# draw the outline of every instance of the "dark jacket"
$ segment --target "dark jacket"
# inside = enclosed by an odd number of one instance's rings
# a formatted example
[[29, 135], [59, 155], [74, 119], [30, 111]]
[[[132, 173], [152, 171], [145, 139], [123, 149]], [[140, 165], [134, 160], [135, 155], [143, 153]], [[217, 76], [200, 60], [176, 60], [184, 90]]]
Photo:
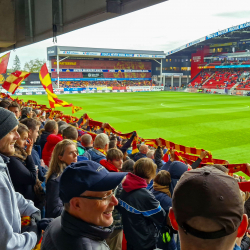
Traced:
[[34, 186], [36, 182], [36, 170], [34, 162], [31, 155], [29, 155], [24, 161], [19, 158], [15, 156], [10, 156], [9, 158], [10, 160], [8, 164], [7, 164], [12, 182], [14, 187], [15, 191], [21, 193], [24, 197], [25, 198], [34, 201], [35, 197]]
[[250, 238], [245, 235], [244, 236], [242, 239], [240, 248], [242, 249], [240, 250], [249, 250], [250, 246]]
[[61, 215], [61, 214], [63, 210], [63, 203], [59, 196], [59, 184], [60, 178], [61, 176], [58, 177], [54, 174], [52, 174], [46, 183], [46, 208], [45, 206], [46, 215], [45, 213], [46, 218], [55, 218]]
[[92, 225], [74, 217], [67, 212], [63, 211], [62, 215], [51, 222], [49, 226], [46, 230], [44, 234], [43, 239], [41, 246], [41, 250], [103, 250], [110, 250], [105, 240], [111, 234], [112, 230], [108, 228], [103, 228]]
[[130, 154], [130, 158], [136, 162], [138, 160], [142, 158], [147, 158], [146, 154], [143, 154], [139, 152], [131, 155]]
[[98, 163], [101, 163], [99, 162], [103, 159], [106, 159], [106, 156], [104, 154], [97, 150], [93, 148], [89, 150], [88, 151], [89, 155], [90, 154], [92, 161], [94, 161]]
[[156, 225], [161, 225], [165, 222], [166, 218], [166, 214], [160, 205], [159, 201], [157, 201], [152, 193], [146, 189], [147, 185], [145, 180], [133, 174], [129, 173], [126, 178], [122, 185], [123, 189], [119, 199], [120, 210], [122, 215], [123, 227], [128, 246], [132, 249], [140, 250], [153, 248], [156, 246], [158, 235], [158, 230]]
[[80, 151], [79, 148], [80, 149], [82, 150], [81, 151], [84, 151], [84, 153], [80, 154], [80, 152], [79, 153], [79, 155], [85, 157], [89, 160], [91, 160], [91, 155], [87, 152], [86, 148], [82, 146], [80, 142], [77, 142], [77, 145], [78, 151]]
[[134, 131], [132, 135], [127, 141], [120, 149], [121, 150], [123, 154], [127, 151], [130, 146], [131, 148], [131, 145], [133, 141], [135, 136], [136, 136], [136, 132]]
[[[155, 197], [160, 203], [160, 204], [167, 214], [169, 213], [170, 206], [171, 208], [172, 206], [172, 199], [165, 193], [152, 189], [152, 192]], [[171, 241], [168, 243], [164, 243], [162, 239], [162, 235], [160, 235], [158, 241], [157, 246], [159, 249], [168, 250], [172, 250], [176, 249], [175, 241], [174, 240], [173, 235], [171, 235]]]
[[41, 163], [39, 155], [37, 151], [33, 148], [31, 154], [32, 158], [34, 162], [34, 164], [38, 166], [38, 179], [42, 182], [46, 181], [45, 180], [45, 176], [47, 172], [47, 171], [43, 166], [42, 168]]
[[170, 191], [172, 195], [174, 190], [174, 189], [176, 185], [183, 173], [187, 171], [188, 170], [188, 166], [185, 164], [179, 161], [175, 161], [170, 164], [169, 171], [167, 172], [169, 172], [171, 176], [171, 180]]
[[36, 143], [36, 144], [40, 145], [41, 149], [42, 152], [43, 150], [43, 149], [47, 141], [47, 138], [51, 133], [44, 131], [42, 131], [42, 133], [39, 139]]

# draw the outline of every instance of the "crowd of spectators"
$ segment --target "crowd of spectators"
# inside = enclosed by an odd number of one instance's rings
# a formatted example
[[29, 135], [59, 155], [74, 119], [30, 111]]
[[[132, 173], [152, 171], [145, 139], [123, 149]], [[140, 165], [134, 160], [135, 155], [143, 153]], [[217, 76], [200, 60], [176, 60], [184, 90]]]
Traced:
[[[177, 156], [174, 150], [165, 148], [160, 139], [156, 139], [157, 147], [151, 147], [136, 140], [138, 134], [134, 131], [127, 140], [111, 133], [105, 133], [108, 123], [103, 123], [101, 128], [89, 127], [89, 120], [82, 116], [77, 123], [68, 124], [56, 116], [45, 115], [38, 109], [31, 108], [4, 98], [0, 103], [0, 221], [1, 226], [0, 249], [16, 249], [31, 250], [38, 244], [42, 250], [62, 250], [66, 249], [99, 250], [151, 250], [155, 249], [172, 250], [205, 250], [210, 249], [231, 250], [250, 249], [250, 236], [247, 231], [250, 206], [249, 193], [240, 191], [236, 178], [228, 176], [228, 169], [221, 165], [214, 165], [198, 168], [203, 159], [209, 155], [208, 151], [202, 151], [198, 159], [191, 165], [177, 160]], [[28, 217], [31, 223], [26, 224], [22, 221]]]
[[63, 88], [78, 88], [95, 87], [99, 86], [116, 87], [136, 86], [155, 86], [152, 81], [133, 81], [126, 80], [122, 81], [60, 81], [60, 87]]

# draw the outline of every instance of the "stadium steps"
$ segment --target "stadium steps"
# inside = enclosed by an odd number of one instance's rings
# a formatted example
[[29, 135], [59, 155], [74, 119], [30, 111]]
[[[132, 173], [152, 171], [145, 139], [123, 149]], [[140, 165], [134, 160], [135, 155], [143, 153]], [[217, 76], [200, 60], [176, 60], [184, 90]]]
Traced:
[[213, 73], [202, 85], [202, 86], [206, 84], [211, 78], [212, 77], [213, 77], [215, 73]]

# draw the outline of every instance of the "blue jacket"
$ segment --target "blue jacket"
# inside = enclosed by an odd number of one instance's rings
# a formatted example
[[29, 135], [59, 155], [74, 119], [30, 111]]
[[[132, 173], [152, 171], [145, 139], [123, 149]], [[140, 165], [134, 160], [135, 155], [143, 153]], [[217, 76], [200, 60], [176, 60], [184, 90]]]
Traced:
[[152, 192], [155, 197], [160, 203], [161, 207], [166, 211], [167, 214], [169, 211], [170, 207], [172, 207], [172, 199], [166, 194], [162, 192], [154, 190], [153, 188], [152, 191]]
[[171, 176], [171, 180], [170, 191], [172, 195], [174, 190], [174, 189], [176, 185], [183, 173], [187, 171], [188, 167], [187, 165], [179, 161], [175, 161], [171, 163], [168, 172], [169, 172]]
[[37, 151], [33, 148], [31, 154], [32, 157], [35, 164], [36, 165], [38, 166], [38, 177], [40, 181], [44, 182], [45, 180], [45, 176], [47, 172], [47, 171], [43, 166], [42, 168], [41, 163], [39, 155]]
[[94, 161], [98, 163], [101, 163], [99, 162], [103, 159], [106, 159], [106, 156], [99, 151], [93, 148], [87, 151], [90, 155], [93, 162]]
[[138, 153], [131, 155], [131, 159], [135, 161], [135, 162], [140, 159], [143, 158], [147, 158], [146, 154], [143, 154], [139, 152], [140, 153]]
[[80, 148], [84, 150], [85, 152], [81, 155], [79, 155], [85, 157], [89, 160], [91, 160], [91, 155], [87, 152], [86, 148], [82, 146], [80, 142], [77, 142], [77, 148]]
[[41, 151], [43, 151], [43, 149], [47, 141], [47, 138], [51, 133], [44, 131], [43, 131], [40, 137], [40, 138], [36, 144], [40, 145], [41, 147]]

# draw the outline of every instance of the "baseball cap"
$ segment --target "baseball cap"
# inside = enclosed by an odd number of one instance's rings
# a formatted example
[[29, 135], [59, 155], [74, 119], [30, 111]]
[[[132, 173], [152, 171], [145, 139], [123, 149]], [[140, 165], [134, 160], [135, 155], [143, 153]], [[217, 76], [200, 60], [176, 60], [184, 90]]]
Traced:
[[59, 188], [59, 196], [64, 203], [68, 203], [72, 198], [80, 196], [83, 192], [87, 191], [108, 191], [113, 189], [119, 185], [127, 173], [118, 172], [108, 172], [106, 168], [99, 164], [93, 161], [85, 160], [77, 163], [73, 163], [66, 168], [62, 174], [60, 179]]
[[[217, 239], [231, 234], [237, 230], [242, 220], [244, 208], [237, 181], [216, 168], [210, 166], [185, 172], [180, 179], [175, 188], [172, 200], [173, 208], [176, 220], [178, 224], [185, 232], [202, 239]], [[212, 220], [222, 226], [221, 230], [214, 232], [203, 232], [191, 227], [188, 223], [190, 219], [197, 216], [204, 217]]]

